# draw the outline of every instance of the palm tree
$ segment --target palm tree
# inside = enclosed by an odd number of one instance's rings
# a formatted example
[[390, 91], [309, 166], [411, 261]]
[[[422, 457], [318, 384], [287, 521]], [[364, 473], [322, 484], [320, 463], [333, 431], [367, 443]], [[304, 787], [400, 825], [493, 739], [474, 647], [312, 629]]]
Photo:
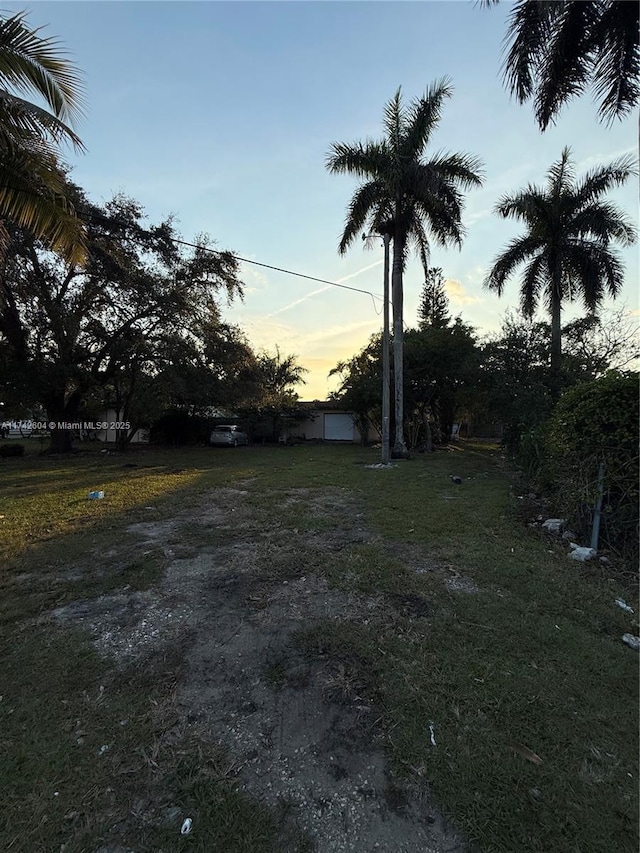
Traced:
[[[8, 220], [27, 230], [74, 263], [82, 262], [85, 255], [84, 239], [80, 223], [66, 197], [65, 175], [58, 162], [60, 142], [69, 142], [79, 150], [83, 144], [68, 124], [82, 114], [82, 89], [78, 72], [63, 56], [58, 40], [42, 37], [37, 30], [31, 30], [24, 24], [25, 14], [20, 13], [0, 20], [0, 219]], [[48, 110], [22, 98], [20, 94], [35, 95], [43, 98]], [[7, 240], [7, 233], [0, 220], [0, 249]]]
[[285, 400], [297, 399], [297, 395], [293, 388], [297, 385], [307, 383], [303, 376], [310, 371], [298, 364], [296, 355], [283, 356], [277, 344], [274, 355], [263, 351], [258, 357], [258, 362], [263, 390], [267, 399], [271, 402], [277, 404]]
[[486, 287], [502, 294], [506, 282], [520, 265], [526, 264], [520, 290], [522, 311], [530, 319], [542, 297], [551, 315], [552, 336], [551, 357], [552, 390], [557, 394], [561, 355], [561, 307], [564, 300], [572, 301], [581, 298], [588, 310], [594, 312], [607, 293], [615, 297], [624, 281], [621, 260], [609, 246], [613, 240], [626, 247], [635, 242], [636, 233], [629, 218], [613, 204], [602, 197], [611, 189], [624, 183], [636, 170], [631, 157], [620, 158], [609, 165], [593, 169], [578, 181], [570, 159], [570, 150], [565, 147], [559, 161], [549, 169], [546, 188], [529, 185], [522, 192], [502, 197], [494, 210], [501, 216], [522, 221], [527, 229], [525, 234], [512, 240], [495, 262], [484, 283]]
[[[640, 93], [640, 51], [638, 43], [639, 3], [625, 0], [580, 0], [569, 2], [542, 0], [519, 0], [513, 6], [509, 19], [509, 31], [505, 40], [507, 49], [503, 68], [505, 83], [521, 104], [533, 96], [536, 118], [542, 131], [554, 120], [563, 104], [590, 85], [598, 101], [600, 118], [608, 122], [626, 115], [638, 104]], [[485, 6], [495, 5], [500, 0], [482, 0]]]
[[454, 244], [460, 247], [464, 231], [461, 222], [463, 199], [461, 190], [481, 185], [480, 161], [466, 154], [437, 153], [426, 160], [425, 151], [440, 120], [444, 101], [452, 95], [452, 88], [446, 79], [431, 85], [424, 96], [413, 100], [406, 109], [402, 102], [400, 87], [386, 106], [383, 121], [385, 135], [382, 140], [351, 144], [333, 143], [326, 161], [327, 170], [334, 174], [350, 173], [364, 180], [350, 202], [345, 226], [338, 250], [343, 255], [365, 226], [370, 232], [391, 233], [393, 244], [392, 290], [393, 316], [395, 430], [393, 456], [407, 456], [403, 425], [403, 275], [410, 246], [414, 246], [427, 275], [428, 271], [429, 245], [427, 233], [440, 245]]

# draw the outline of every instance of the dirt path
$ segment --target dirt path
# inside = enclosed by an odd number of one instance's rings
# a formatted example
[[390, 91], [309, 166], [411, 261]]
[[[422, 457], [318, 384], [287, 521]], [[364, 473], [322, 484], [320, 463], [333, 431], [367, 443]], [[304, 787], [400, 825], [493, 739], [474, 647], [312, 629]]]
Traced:
[[[312, 837], [317, 853], [392, 851], [399, 853], [451, 853], [468, 849], [456, 832], [448, 827], [426, 790], [404, 785], [390, 776], [374, 706], [355, 692], [335, 664], [310, 662], [296, 646], [295, 634], [322, 620], [364, 620], [376, 615], [384, 601], [329, 589], [321, 566], [347, 544], [373, 538], [359, 523], [348, 493], [295, 490], [279, 496], [279, 505], [290, 510], [298, 505], [314, 515], [334, 520], [334, 525], [319, 533], [302, 534], [278, 523], [275, 509], [271, 526], [256, 518], [250, 482], [237, 489], [220, 489], [203, 497], [202, 508], [166, 520], [130, 525], [140, 553], [160, 550], [168, 560], [163, 582], [152, 590], [107, 596], [59, 609], [55, 616], [88, 626], [100, 651], [124, 666], [190, 636], [183, 676], [175, 691], [176, 708], [184, 721], [202, 737], [225, 746], [237, 764], [241, 785], [267, 804], [289, 803], [289, 821]], [[291, 849], [283, 839], [283, 852]]]

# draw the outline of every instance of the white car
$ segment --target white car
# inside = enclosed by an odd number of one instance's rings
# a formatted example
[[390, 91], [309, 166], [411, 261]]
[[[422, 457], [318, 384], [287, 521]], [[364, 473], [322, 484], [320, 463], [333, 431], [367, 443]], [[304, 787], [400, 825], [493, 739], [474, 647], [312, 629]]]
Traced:
[[221, 425], [214, 428], [210, 436], [210, 445], [215, 446], [231, 446], [236, 447], [240, 445], [248, 445], [248, 436], [235, 425]]

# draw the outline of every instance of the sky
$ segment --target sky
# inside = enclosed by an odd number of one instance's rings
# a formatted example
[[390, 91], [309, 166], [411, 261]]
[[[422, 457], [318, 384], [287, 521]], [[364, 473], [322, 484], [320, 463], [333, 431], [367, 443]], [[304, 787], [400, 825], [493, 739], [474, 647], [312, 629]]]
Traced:
[[[382, 294], [383, 248], [378, 240], [366, 251], [360, 241], [341, 258], [337, 250], [349, 200], [357, 186], [356, 178], [328, 174], [324, 165], [331, 143], [381, 138], [383, 107], [401, 85], [406, 102], [423, 95], [431, 82], [448, 76], [454, 88], [428, 150], [470, 153], [483, 161], [484, 186], [467, 193], [463, 222], [467, 234], [461, 250], [432, 247], [431, 264], [443, 268], [452, 312], [484, 334], [498, 330], [506, 309], [517, 308], [519, 281], [513, 278], [500, 299], [481, 285], [496, 256], [522, 228], [491, 213], [500, 195], [544, 182], [546, 172], [568, 144], [579, 173], [628, 153], [637, 156], [637, 113], [608, 127], [598, 122], [590, 93], [572, 101], [546, 133], [539, 133], [530, 104], [519, 105], [509, 95], [501, 80], [502, 44], [511, 3], [485, 9], [470, 0], [442, 2], [303, 2], [81, 2], [7, 3], [2, 10], [28, 10], [28, 24], [59, 38], [84, 75], [88, 108], [76, 128], [87, 149], [85, 154], [65, 153], [75, 179], [98, 204], [120, 191], [140, 201], [153, 223], [173, 213], [186, 241], [203, 232], [240, 257]], [[382, 325], [381, 302], [369, 296], [242, 263], [245, 300], [224, 308], [224, 318], [239, 325], [257, 349], [293, 354], [308, 371], [306, 386], [299, 389], [302, 399], [324, 399], [338, 382], [327, 374], [339, 362], [355, 354]], [[625, 288], [616, 303], [638, 312], [638, 249], [620, 250], [626, 270]], [[414, 325], [423, 276], [418, 260], [410, 261], [405, 276], [405, 323]], [[637, 221], [638, 185], [635, 179], [610, 196]], [[579, 303], [564, 311], [567, 320], [586, 313]]]

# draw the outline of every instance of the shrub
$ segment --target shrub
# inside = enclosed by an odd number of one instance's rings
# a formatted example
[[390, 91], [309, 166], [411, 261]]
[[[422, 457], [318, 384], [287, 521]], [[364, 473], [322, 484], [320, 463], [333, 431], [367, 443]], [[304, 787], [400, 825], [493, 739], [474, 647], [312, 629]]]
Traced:
[[208, 444], [211, 427], [210, 419], [190, 414], [181, 410], [169, 410], [151, 426], [150, 441], [156, 444], [169, 444], [174, 446], [197, 445]]
[[25, 452], [24, 445], [20, 444], [9, 444], [0, 446], [0, 457], [4, 458], [17, 457], [23, 457]]
[[585, 539], [592, 523], [592, 509], [597, 499], [599, 467], [604, 464], [604, 498], [601, 543], [622, 553], [636, 565], [638, 556], [639, 396], [638, 373], [611, 372], [600, 379], [577, 386], [562, 396], [548, 424], [546, 472], [555, 482], [555, 502], [559, 510], [580, 528]]

